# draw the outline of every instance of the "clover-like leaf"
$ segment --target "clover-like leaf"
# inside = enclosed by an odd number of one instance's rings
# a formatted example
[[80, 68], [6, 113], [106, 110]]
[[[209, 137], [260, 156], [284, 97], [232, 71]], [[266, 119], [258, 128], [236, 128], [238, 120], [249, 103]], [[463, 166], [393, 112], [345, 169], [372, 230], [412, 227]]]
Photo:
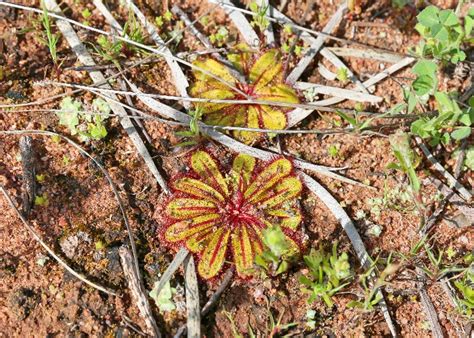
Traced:
[[294, 173], [292, 163], [283, 157], [268, 163], [259, 163], [251, 156], [240, 154], [235, 157], [231, 168], [225, 174], [211, 153], [200, 150], [190, 156], [190, 174], [172, 179], [171, 185], [173, 194], [165, 209], [167, 223], [163, 233], [164, 240], [170, 245], [183, 244], [198, 257], [198, 271], [201, 277], [209, 279], [217, 276], [223, 268], [226, 261], [231, 261], [236, 267], [237, 274], [243, 278], [251, 276], [255, 257], [263, 252], [263, 232], [276, 225], [280, 226], [292, 250], [299, 251], [299, 243], [296, 231], [301, 221], [300, 210], [296, 199], [302, 190], [302, 183]]
[[[239, 52], [228, 56], [235, 69], [241, 73], [242, 77], [237, 79], [225, 65], [213, 59], [198, 60], [194, 64], [200, 69], [193, 71], [196, 80], [191, 89], [191, 95], [198, 98], [228, 100], [242, 100], [248, 98], [261, 101], [282, 102], [291, 104], [300, 103], [295, 90], [284, 82], [283, 65], [279, 51], [275, 49], [271, 49], [260, 55], [252, 53], [248, 46], [237, 45]], [[284, 129], [287, 125], [287, 116], [288, 108], [263, 104], [253, 104], [211, 103], [197, 103], [203, 111], [203, 119], [205, 123], [212, 125], [243, 127], [265, 129]], [[233, 136], [245, 143], [250, 144], [262, 137], [261, 133], [246, 131], [234, 131]], [[213, 75], [205, 74], [201, 69]], [[245, 78], [245, 83], [240, 81]], [[217, 80], [216, 77], [223, 81]]]

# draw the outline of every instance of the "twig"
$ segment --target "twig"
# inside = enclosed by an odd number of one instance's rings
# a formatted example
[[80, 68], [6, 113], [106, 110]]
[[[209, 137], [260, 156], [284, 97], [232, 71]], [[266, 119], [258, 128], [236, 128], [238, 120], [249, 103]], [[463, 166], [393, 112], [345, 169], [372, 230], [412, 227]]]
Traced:
[[158, 294], [159, 295], [163, 288], [186, 258], [188, 256], [189, 252], [186, 248], [182, 247], [175, 255], [173, 260], [162, 275], [158, 284], [156, 287], [156, 294]]
[[426, 274], [421, 269], [417, 267], [417, 273], [421, 278], [424, 281], [420, 283], [420, 289], [419, 293], [422, 305], [427, 316], [429, 322], [433, 337], [438, 338], [442, 338], [444, 337], [442, 329], [439, 322], [438, 316], [431, 300], [429, 296], [425, 287]]
[[9, 204], [15, 211], [25, 227], [39, 244], [62, 266], [70, 273], [74, 276], [88, 285], [98, 290], [110, 295], [117, 296], [118, 294], [112, 290], [99, 285], [93, 282], [88, 280], [85, 276], [77, 272], [70, 267], [64, 260], [54, 253], [54, 252], [41, 238], [23, 216], [19, 209], [15, 205], [13, 201], [8, 193], [1, 183], [0, 188], [5, 198]]
[[23, 199], [22, 208], [24, 217], [27, 219], [34, 204], [36, 192], [36, 180], [35, 175], [36, 171], [35, 165], [36, 161], [32, 138], [29, 136], [21, 136], [19, 144], [22, 166], [22, 201]]
[[[375, 103], [380, 102], [384, 99], [382, 97], [358, 91], [350, 90], [342, 88], [323, 85], [305, 82], [296, 82], [295, 87], [300, 90], [309, 90], [313, 93], [328, 95], [341, 98], [343, 99], [352, 100], [360, 102], [366, 102]], [[313, 103], [318, 103], [318, 101], [313, 101]]]
[[[201, 318], [207, 316], [220, 298], [222, 294], [228, 286], [232, 280], [233, 274], [233, 268], [227, 270], [221, 283], [214, 293], [213, 293], [209, 299], [203, 307], [201, 311]], [[182, 325], [174, 336], [174, 338], [178, 338], [185, 334], [187, 329], [187, 325]]]
[[[303, 73], [316, 55], [322, 47], [326, 39], [326, 36], [318, 36], [318, 38], [312, 40], [308, 49], [300, 60], [295, 68], [291, 72], [288, 76], [286, 80], [290, 83], [295, 83]], [[342, 19], [343, 15], [347, 8], [346, 1], [343, 1], [337, 10], [323, 29], [323, 32], [327, 33], [331, 33], [340, 23]]]
[[122, 246], [118, 249], [125, 278], [127, 279], [132, 296], [145, 322], [148, 329], [148, 333], [154, 337], [161, 337], [161, 334], [153, 317], [151, 307], [146, 296], [146, 291], [143, 286], [138, 275], [136, 273], [136, 269], [134, 268], [133, 259], [129, 249], [126, 246]]
[[[142, 133], [145, 138], [150, 145], [152, 144], [152, 140], [150, 135], [149, 135], [142, 122], [141, 119], [132, 118], [133, 122], [134, 121], [141, 130]], [[126, 90], [127, 86], [125, 82], [121, 79], [118, 80], [121, 90]], [[125, 100], [126, 98], [127, 103], [130, 107], [134, 107], [134, 105], [131, 99], [130, 95], [125, 95]], [[132, 110], [131, 111], [132, 115], [135, 117], [139, 116], [137, 115], [138, 113]]]
[[[204, 98], [186, 97], [170, 95], [143, 93], [138, 94], [130, 91], [124, 91], [103, 87], [105, 86], [87, 86], [78, 84], [50, 81], [41, 81], [34, 84], [40, 86], [51, 85], [74, 88], [78, 88], [84, 90], [122, 95], [139, 96], [144, 97], [157, 98], [167, 100], [179, 100], [202, 103], [223, 103], [228, 104], [257, 105], [267, 105], [281, 107], [310, 109], [326, 112], [336, 112], [355, 113], [354, 109], [337, 108], [327, 107], [327, 102], [330, 101], [336, 100], [336, 103], [346, 100], [343, 98], [335, 98], [319, 101], [315, 103], [292, 103], [286, 102], [251, 99], [237, 99], [233, 100], [229, 99], [220, 99]], [[362, 116], [365, 115], [377, 115], [377, 113], [363, 111], [357, 113]]]
[[320, 63], [318, 65], [318, 70], [319, 74], [327, 80], [332, 81], [336, 79], [337, 77], [337, 75], [329, 70], [324, 64]]
[[347, 57], [354, 57], [358, 58], [369, 59], [383, 62], [394, 63], [401, 61], [403, 57], [397, 54], [385, 52], [381, 52], [373, 50], [367, 49], [359, 49], [343, 47], [328, 47], [327, 49], [333, 53], [338, 56]]
[[429, 161], [434, 165], [435, 169], [439, 172], [445, 177], [448, 182], [450, 188], [455, 188], [461, 195], [466, 201], [470, 201], [472, 196], [470, 192], [453, 177], [436, 159], [431, 153], [424, 143], [422, 139], [418, 137], [415, 137], [415, 140], [418, 145]]
[[[175, 86], [181, 96], [186, 97], [188, 96], [187, 91], [189, 84], [187, 78], [178, 64], [176, 59], [168, 48], [164, 46], [164, 42], [159, 35], [156, 30], [154, 26], [148, 21], [144, 15], [132, 0], [125, 0], [125, 2], [128, 6], [135, 14], [142, 25], [148, 32], [152, 40], [159, 46], [161, 46], [161, 50], [163, 51], [165, 60], [168, 64], [172, 74], [174, 81]], [[189, 102], [183, 101], [183, 105], [186, 109], [190, 108]]]
[[[106, 99], [112, 110], [117, 114], [123, 116], [120, 122], [137, 149], [142, 158], [162, 189], [167, 193], [169, 192], [166, 182], [157, 168], [151, 156], [139, 135], [135, 127], [128, 116], [124, 108], [112, 100], [118, 101], [117, 96], [110, 94]], [[56, 24], [83, 65], [94, 66], [95, 62], [83, 44], [70, 24], [66, 21], [58, 20]], [[104, 75], [99, 71], [91, 71], [89, 74], [95, 84], [104, 83], [105, 79]], [[49, 11], [57, 11], [61, 13], [58, 7], [55, 0], [45, 0], [45, 3]], [[132, 252], [135, 258], [137, 271], [137, 275], [140, 276], [140, 272], [138, 270], [138, 262], [134, 243], [132, 244]], [[106, 83], [99, 86], [104, 89], [111, 89], [110, 85]]]
[[[122, 36], [96, 28], [82, 24], [74, 20], [69, 19], [63, 16], [48, 12], [48, 16], [56, 19], [60, 22], [65, 22], [99, 34], [112, 37], [115, 39], [129, 44], [135, 46], [163, 57], [168, 56], [163, 52], [156, 48], [134, 41]], [[172, 55], [171, 58], [176, 61], [208, 76], [218, 81], [247, 98], [249, 97], [248, 95], [228, 82], [210, 72], [187, 61]], [[0, 0], [0, 6], [5, 6], [24, 10], [41, 14], [43, 14], [42, 10], [36, 8], [14, 4]]]
[[[367, 88], [381, 81], [390, 75], [405, 67], [416, 60], [413, 58], [406, 58], [398, 63], [393, 65], [380, 73], [367, 80], [362, 83]], [[288, 125], [289, 127], [293, 126], [298, 123], [311, 114], [314, 110], [298, 108], [288, 113]], [[318, 102], [319, 105], [332, 105], [344, 101], [344, 99], [334, 97], [330, 99], [324, 100]]]
[[185, 271], [185, 284], [186, 296], [187, 318], [187, 330], [189, 338], [200, 338], [201, 334], [200, 325], [200, 314], [199, 295], [199, 291], [193, 255], [188, 255], [184, 263]]
[[226, 13], [227, 13], [237, 29], [238, 29], [246, 43], [252, 47], [256, 47], [260, 44], [260, 40], [250, 24], [242, 13], [234, 6], [230, 0], [226, 0], [214, 1], [209, 1], [209, 2], [218, 4], [223, 7]]

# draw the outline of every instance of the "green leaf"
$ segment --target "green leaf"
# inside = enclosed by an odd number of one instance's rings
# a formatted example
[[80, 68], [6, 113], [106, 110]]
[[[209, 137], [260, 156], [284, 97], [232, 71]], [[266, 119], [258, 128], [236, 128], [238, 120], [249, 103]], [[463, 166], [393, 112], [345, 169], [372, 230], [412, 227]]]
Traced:
[[426, 75], [428, 75], [434, 78], [436, 74], [438, 67], [436, 63], [432, 61], [428, 60], [419, 60], [413, 67], [411, 71], [415, 74], [419, 76]]
[[457, 129], [451, 133], [451, 137], [456, 140], [460, 140], [469, 137], [471, 133], [471, 128], [466, 126], [465, 126]]
[[474, 16], [469, 16], [469, 15], [465, 17], [465, 32], [466, 36], [470, 36], [474, 25]]
[[439, 14], [439, 19], [440, 23], [446, 26], [454, 26], [460, 23], [459, 22], [459, 21], [453, 10], [441, 10]]
[[438, 14], [439, 16], [439, 10], [437, 7], [433, 6], [428, 6], [421, 12], [417, 15], [418, 22], [427, 27], [431, 27], [436, 24], [439, 23], [439, 19]]
[[156, 281], [153, 288], [149, 293], [150, 297], [154, 300], [160, 311], [164, 312], [168, 312], [172, 311], [176, 309], [176, 305], [174, 303], [172, 299], [173, 295], [176, 293], [176, 289], [172, 288], [169, 281], [166, 283], [160, 292], [160, 294], [157, 294], [157, 288], [159, 284], [159, 281]]
[[415, 92], [418, 96], [422, 96], [431, 92], [434, 88], [434, 78], [428, 75], [421, 75], [414, 81], [412, 85]]
[[435, 24], [431, 29], [431, 35], [438, 40], [442, 42], [445, 42], [449, 40], [449, 33], [447, 29], [441, 24]]
[[465, 161], [464, 162], [465, 166], [471, 170], [474, 170], [474, 146], [470, 146], [466, 151]]

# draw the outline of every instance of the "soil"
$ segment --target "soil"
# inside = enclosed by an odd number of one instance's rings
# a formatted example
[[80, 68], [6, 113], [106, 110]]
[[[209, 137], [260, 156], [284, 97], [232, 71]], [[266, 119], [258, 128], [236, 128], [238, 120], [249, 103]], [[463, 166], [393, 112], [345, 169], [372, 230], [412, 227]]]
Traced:
[[[36, 173], [45, 177], [37, 185], [37, 195], [47, 196], [47, 205], [35, 205], [27, 220], [47, 243], [76, 270], [95, 282], [121, 292], [121, 297], [108, 295], [88, 286], [64, 270], [32, 237], [2, 195], [0, 204], [0, 337], [75, 336], [137, 336], [146, 326], [128, 290], [117, 252], [127, 238], [117, 201], [107, 180], [90, 160], [65, 141], [35, 134]], [[321, 300], [309, 304], [297, 278], [308, 272], [302, 259], [277, 278], [256, 278], [249, 281], [234, 279], [210, 314], [202, 320], [203, 335], [210, 337], [250, 336], [251, 331], [260, 337], [269, 336], [271, 319], [296, 324], [283, 332], [274, 332], [276, 336], [391, 336], [380, 310], [366, 312], [345, 306], [363, 295], [364, 291], [357, 279], [363, 272], [348, 239], [339, 222], [315, 196], [306, 191], [301, 198], [304, 221], [305, 250], [338, 242], [340, 251], [348, 252], [355, 279], [334, 298], [335, 305], [328, 309]], [[386, 168], [394, 160], [386, 135], [409, 128], [407, 120], [399, 119], [395, 127], [379, 124], [378, 134], [286, 135], [278, 138], [284, 151], [308, 161], [331, 167], [344, 167], [342, 175], [375, 187], [370, 189], [313, 175], [341, 204], [354, 222], [371, 257], [388, 257], [390, 253], [407, 255], [419, 240], [420, 215], [412, 198], [407, 198], [407, 180], [403, 174]], [[107, 169], [123, 201], [135, 238], [145, 286], [150, 291], [176, 253], [161, 243], [158, 234], [161, 228], [159, 213], [164, 199], [162, 191], [116, 118], [107, 120], [107, 137], [103, 140], [84, 143], [58, 123], [58, 117], [52, 112], [18, 112], [19, 108], [0, 111], [0, 130], [40, 129], [58, 132], [78, 142]], [[0, 104], [27, 103], [72, 90], [51, 86], [40, 86], [38, 82], [48, 80], [71, 83], [92, 84], [86, 72], [73, 69], [80, 65], [62, 37], [58, 45], [59, 67], [53, 64], [47, 47], [39, 42], [37, 15], [0, 6]], [[357, 1], [358, 10], [345, 15], [336, 35], [403, 54], [420, 38], [413, 29], [418, 9], [410, 6], [395, 10], [388, 1]], [[387, 304], [401, 337], [431, 336], [428, 319], [420, 301], [415, 266], [412, 261], [392, 275], [386, 289]], [[146, 144], [167, 178], [186, 170], [186, 157], [192, 149], [172, 147], [181, 141], [175, 132], [182, 129], [155, 121], [143, 120], [143, 127], [152, 140]], [[452, 248], [456, 253], [450, 262], [458, 261], [474, 248], [474, 233], [471, 225], [456, 227], [443, 219], [457, 214], [457, 207], [449, 204], [430, 234], [430, 243], [435, 251]], [[19, 145], [20, 135], [0, 135], [0, 182], [20, 207], [23, 176]], [[470, 335], [471, 326], [452, 304], [436, 278], [427, 277], [425, 285], [436, 310], [445, 336]], [[166, 62], [155, 61], [135, 68], [126, 76], [146, 92], [177, 95]], [[210, 36], [223, 24], [229, 31], [229, 45], [241, 39], [225, 12], [203, 0], [175, 2], [194, 20], [210, 9], [208, 25], [198, 25], [202, 32]], [[306, 6], [313, 1], [290, 0], [283, 12], [301, 25], [318, 30], [323, 27], [337, 8], [336, 0], [320, 0], [302, 21]], [[178, 310], [164, 314], [153, 304], [154, 315], [165, 337], [172, 336], [186, 320], [183, 273], [181, 268], [171, 283], [178, 291], [174, 298]], [[407, 67], [377, 85], [375, 94], [384, 97], [383, 103], [363, 107], [369, 111], [382, 112], [404, 99], [399, 85], [409, 83], [414, 76]], [[64, 0], [62, 5], [68, 17], [84, 22], [81, 14], [87, 7], [91, 12], [88, 25], [107, 30], [106, 22], [90, 1]], [[367, 59], [343, 58], [354, 74], [363, 80], [385, 68], [388, 64]], [[330, 113], [314, 113], [296, 127], [304, 129], [333, 128], [344, 121]], [[469, 76], [455, 76], [447, 70], [441, 75], [440, 84], [443, 89], [464, 92], [471, 84]], [[425, 215], [430, 215], [441, 202], [435, 186], [423, 184], [421, 195]], [[321, 60], [329, 69], [336, 71], [318, 57], [302, 76], [305, 81], [341, 87], [341, 82], [323, 79], [315, 67]], [[205, 49], [187, 30], [181, 42], [171, 47], [174, 53]], [[448, 171], [454, 172], [453, 148], [440, 147], [430, 149]], [[136, 2], [149, 18], [159, 16], [166, 2], [140, 0]], [[202, 306], [219, 285], [219, 280], [211, 282], [199, 280]], [[420, 179], [431, 176], [441, 177], [425, 159], [416, 169]], [[127, 18], [127, 12], [111, 1], [107, 5], [122, 24]], [[463, 170], [458, 181], [471, 189], [474, 179], [470, 170]], [[220, 145], [204, 140], [205, 145], [229, 158], [231, 154]], [[92, 44], [96, 43], [96, 35], [81, 28], [80, 37]], [[316, 329], [308, 327], [307, 310], [315, 310]], [[74, 98], [90, 104], [95, 96], [79, 92]], [[455, 8], [457, 1], [431, 1], [442, 8]], [[59, 108], [59, 99], [34, 107], [44, 109]], [[21, 5], [40, 7], [39, 1], [22, 0]], [[374, 225], [381, 227], [380, 236], [370, 234]], [[419, 255], [418, 263], [429, 264], [426, 255]], [[331, 156], [328, 151], [332, 145], [338, 149], [336, 156]], [[123, 61], [137, 60], [145, 56], [135, 54]], [[277, 139], [264, 142], [263, 146], [276, 146]], [[339, 107], [354, 108], [354, 103], [347, 101]], [[134, 102], [138, 108], [154, 115], [138, 102]], [[173, 28], [166, 22], [161, 31]], [[96, 54], [97, 63], [107, 64]], [[386, 204], [378, 203], [385, 196]]]

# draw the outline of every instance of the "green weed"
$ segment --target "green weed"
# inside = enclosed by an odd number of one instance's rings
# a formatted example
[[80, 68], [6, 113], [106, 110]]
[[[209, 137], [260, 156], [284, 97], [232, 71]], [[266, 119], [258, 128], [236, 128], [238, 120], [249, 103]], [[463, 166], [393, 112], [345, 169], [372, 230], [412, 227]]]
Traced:
[[308, 302], [311, 303], [318, 299], [322, 299], [329, 308], [334, 304], [331, 297], [350, 283], [348, 281], [351, 276], [350, 265], [348, 261], [348, 256], [345, 252], [340, 255], [337, 254], [337, 241], [332, 248], [332, 252], [328, 253], [321, 247], [317, 250], [312, 249], [309, 255], [304, 256], [304, 260], [310, 271], [310, 278], [303, 275], [298, 280], [306, 287], [302, 290], [310, 295]]

